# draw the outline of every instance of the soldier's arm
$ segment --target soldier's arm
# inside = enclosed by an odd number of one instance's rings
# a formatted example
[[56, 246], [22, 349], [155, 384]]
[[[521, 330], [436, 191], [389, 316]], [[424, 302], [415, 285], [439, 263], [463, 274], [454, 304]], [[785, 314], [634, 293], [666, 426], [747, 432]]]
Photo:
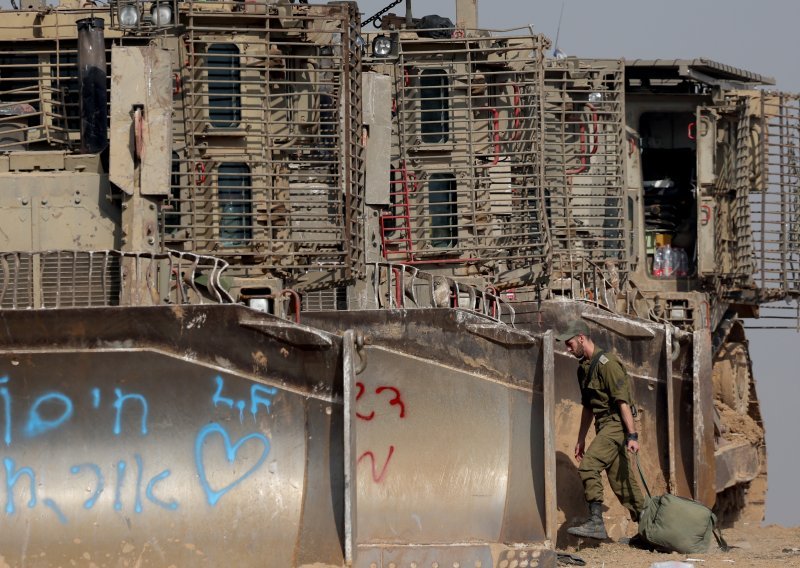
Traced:
[[585, 450], [585, 438], [593, 419], [593, 414], [591, 410], [588, 406], [583, 406], [582, 409], [581, 420], [579, 430], [578, 439], [575, 446], [574, 453], [575, 457], [578, 462], [582, 460]]
[[628, 403], [621, 401], [618, 402], [620, 414], [626, 434], [626, 448], [630, 451], [634, 453], [638, 452], [639, 448], [638, 440], [638, 436], [631, 409]]

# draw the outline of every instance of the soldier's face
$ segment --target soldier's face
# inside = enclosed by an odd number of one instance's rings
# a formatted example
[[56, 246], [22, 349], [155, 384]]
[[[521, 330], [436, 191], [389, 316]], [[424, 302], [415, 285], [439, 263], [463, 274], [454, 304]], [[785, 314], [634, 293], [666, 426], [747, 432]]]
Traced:
[[568, 352], [578, 359], [582, 359], [585, 354], [584, 339], [584, 335], [577, 335], [570, 339], [565, 342]]

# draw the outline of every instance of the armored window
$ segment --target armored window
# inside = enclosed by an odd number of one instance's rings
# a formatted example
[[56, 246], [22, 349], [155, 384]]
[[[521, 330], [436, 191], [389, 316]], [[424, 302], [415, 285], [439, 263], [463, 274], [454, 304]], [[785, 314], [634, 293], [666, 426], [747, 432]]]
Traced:
[[252, 194], [250, 170], [246, 164], [238, 163], [224, 163], [219, 166], [218, 173], [218, 198], [220, 214], [219, 227], [219, 237], [223, 246], [229, 247], [244, 246], [252, 239], [251, 215], [252, 211]]
[[239, 60], [239, 48], [234, 44], [226, 43], [224, 44], [213, 44], [208, 47], [207, 63], [208, 73], [208, 85], [209, 117], [212, 128], [236, 128], [241, 120], [241, 82]]
[[428, 69], [421, 73], [420, 80], [421, 135], [423, 143], [443, 143], [449, 140], [449, 78], [446, 74], [444, 69]]
[[428, 194], [431, 236], [431, 246], [438, 248], [451, 248], [456, 245], [458, 232], [457, 221], [457, 197], [455, 177], [451, 174], [436, 173], [431, 175], [428, 184]]

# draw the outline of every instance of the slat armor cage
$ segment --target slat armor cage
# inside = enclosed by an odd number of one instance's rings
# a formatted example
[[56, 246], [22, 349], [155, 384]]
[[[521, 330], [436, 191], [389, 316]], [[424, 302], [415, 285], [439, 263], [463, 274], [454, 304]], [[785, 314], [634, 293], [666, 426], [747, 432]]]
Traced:
[[[599, 272], [618, 286], [626, 277], [630, 269], [629, 231], [627, 227], [624, 187], [625, 116], [624, 107], [624, 63], [620, 61], [569, 59], [548, 60], [545, 76], [544, 111], [544, 182], [545, 204], [553, 249], [553, 289], [569, 291], [578, 283], [592, 282]], [[571, 290], [576, 297], [584, 296]]]
[[274, 5], [243, 8], [240, 2], [186, 2], [182, 8], [187, 32], [181, 50], [181, 65], [177, 79], [181, 96], [176, 100], [175, 143], [171, 196], [163, 221], [163, 237], [167, 247], [227, 258], [233, 267], [246, 267], [251, 275], [277, 274], [299, 289], [313, 272], [329, 286], [352, 278], [361, 272], [363, 263], [359, 213], [363, 197], [364, 169], [360, 138], [361, 110], [361, 70], [357, 12], [351, 5]]
[[503, 273], [544, 264], [549, 250], [542, 199], [541, 177], [541, 103], [544, 37], [536, 35], [514, 35], [514, 31], [485, 37], [468, 32], [437, 39], [431, 30], [421, 33], [401, 33], [396, 57], [383, 64], [376, 58], [371, 61], [372, 69], [390, 76], [392, 83], [392, 133], [389, 205], [380, 218], [380, 234], [385, 260], [413, 265], [471, 264], [485, 273], [493, 273], [501, 283]]
[[[80, 135], [78, 57], [76, 21], [93, 15], [91, 10], [72, 10], [65, 12], [56, 10], [43, 16], [26, 12], [4, 12], [0, 30], [0, 99], [0, 152], [36, 150], [69, 150], [79, 146]], [[106, 61], [109, 61], [111, 39], [107, 39]]]

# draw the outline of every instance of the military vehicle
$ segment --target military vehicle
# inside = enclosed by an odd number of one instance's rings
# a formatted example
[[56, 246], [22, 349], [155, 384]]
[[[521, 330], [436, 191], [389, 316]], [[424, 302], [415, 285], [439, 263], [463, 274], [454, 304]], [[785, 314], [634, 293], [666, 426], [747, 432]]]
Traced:
[[[479, 31], [474, 1], [458, 1], [456, 22], [436, 16], [393, 15], [389, 7], [361, 23], [357, 5], [260, 1], [199, 2], [118, 0], [105, 7], [66, 1], [53, 9], [33, 1], [5, 12], [0, 37], [0, 212], [2, 216], [0, 394], [3, 416], [6, 522], [2, 556], [9, 565], [107, 564], [325, 566], [553, 566], [567, 523], [585, 514], [571, 456], [580, 412], [574, 362], [549, 331], [582, 316], [599, 342], [620, 354], [634, 380], [643, 442], [642, 461], [655, 486], [714, 505], [725, 519], [763, 518], [767, 452], [742, 319], [758, 317], [763, 306], [800, 298], [800, 196], [796, 157], [800, 126], [799, 97], [756, 89], [772, 80], [709, 60], [638, 61], [549, 58], [550, 40], [529, 30]], [[606, 513], [612, 537], [632, 530], [621, 508]]]

